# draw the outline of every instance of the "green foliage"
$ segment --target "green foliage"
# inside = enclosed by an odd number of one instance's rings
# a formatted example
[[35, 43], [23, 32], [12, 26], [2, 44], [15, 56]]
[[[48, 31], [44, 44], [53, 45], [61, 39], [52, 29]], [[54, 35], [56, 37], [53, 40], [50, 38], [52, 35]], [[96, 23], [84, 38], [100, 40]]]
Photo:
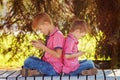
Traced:
[[[90, 30], [91, 28], [91, 34], [95, 36], [88, 35], [82, 39], [80, 41], [80, 45], [81, 45], [79, 49], [84, 51], [87, 53], [85, 57], [85, 58], [96, 59], [112, 59], [113, 65], [115, 64], [115, 65], [120, 62], [119, 57], [120, 49], [119, 45], [120, 45], [120, 18], [120, 0], [108, 0], [110, 1], [104, 0], [0, 0], [0, 29], [4, 31], [4, 28], [10, 29], [12, 30], [14, 26], [12, 25], [17, 25], [17, 29], [19, 30], [26, 31], [32, 31], [31, 26], [32, 21], [33, 17], [39, 13], [40, 12], [45, 12], [49, 14], [53, 21], [55, 25], [57, 25], [64, 34], [66, 35], [68, 32], [69, 27], [71, 23], [71, 18], [75, 17], [74, 16], [78, 18], [83, 19], [88, 23]], [[3, 66], [14, 65], [22, 65], [24, 60], [27, 56], [32, 55], [36, 52], [41, 52], [41, 49], [40, 51], [33, 48], [30, 43], [29, 40], [36, 39], [40, 38], [36, 34], [32, 33], [29, 33], [31, 34], [19, 34], [17, 37], [12, 34], [7, 35], [7, 34], [0, 35], [0, 60], [3, 60], [0, 65], [0, 66], [5, 65]], [[39, 53], [35, 54], [35, 55], [39, 56], [40, 54]], [[100, 30], [104, 33], [99, 32]], [[95, 54], [95, 58], [93, 57]]]
[[[28, 56], [32, 56], [33, 55], [39, 57], [41, 57], [43, 55], [43, 51], [41, 50], [39, 50], [33, 47], [30, 42], [32, 40], [37, 40], [39, 39], [43, 41], [44, 43], [45, 41], [45, 39], [42, 34], [36, 34], [32, 32], [31, 33], [27, 33], [25, 34], [21, 33], [16, 36], [13, 35], [15, 34], [1, 34], [0, 37], [0, 64], [1, 62], [0, 66], [1, 68], [6, 67], [8, 68], [11, 67], [15, 68], [20, 67], [23, 65], [24, 61]], [[86, 36], [79, 40], [79, 46], [78, 44], [79, 50], [86, 52], [87, 53], [83, 56], [79, 58], [81, 59], [88, 59], [95, 60], [94, 56], [95, 56], [96, 45], [97, 40], [98, 40], [100, 40], [100, 34], [102, 37], [102, 33], [99, 32], [97, 36], [95, 37], [94, 37], [89, 34], [86, 35]], [[96, 41], [96, 37], [97, 39]]]
[[84, 59], [97, 60], [103, 60], [103, 56], [101, 59], [101, 57], [95, 58], [96, 52], [97, 42], [100, 41], [100, 40], [103, 35], [104, 34], [100, 31], [99, 31], [96, 36], [92, 36], [89, 34], [86, 35], [86, 36], [79, 40], [79, 45], [78, 46], [80, 51], [86, 52], [84, 53], [86, 54], [78, 58], [80, 59]]
[[[2, 24], [0, 24], [0, 28], [3, 29], [5, 25], [7, 28], [11, 28], [14, 24], [17, 24], [18, 29], [21, 30], [32, 31], [31, 26], [30, 28], [32, 21], [33, 17], [40, 13], [41, 12], [45, 12], [49, 14], [52, 19], [53, 23], [57, 26], [60, 26], [61, 31], [63, 28], [63, 32], [68, 29], [67, 25], [66, 28], [60, 25], [63, 25], [68, 24], [69, 19], [73, 16], [73, 14], [69, 9], [67, 5], [66, 5], [64, 0], [9, 0], [5, 1], [8, 3], [2, 5], [2, 6], [6, 6], [7, 10], [6, 8], [6, 15], [4, 16], [0, 16], [0, 21], [6, 22]], [[4, 0], [0, 0], [2, 1]], [[2, 11], [1, 9], [0, 11]]]
[[41, 57], [43, 53], [43, 51], [41, 50], [39, 50], [35, 48], [31, 45], [30, 41], [33, 40], [42, 39], [40, 40], [44, 41], [44, 36], [43, 38], [42, 34], [36, 35], [38, 34], [33, 33], [23, 34], [22, 33], [17, 36], [17, 37], [12, 34], [4, 34], [0, 35], [0, 67], [6, 67], [4, 66], [9, 67], [18, 67], [22, 66], [24, 61], [28, 56], [32, 56], [33, 55], [39, 57]]

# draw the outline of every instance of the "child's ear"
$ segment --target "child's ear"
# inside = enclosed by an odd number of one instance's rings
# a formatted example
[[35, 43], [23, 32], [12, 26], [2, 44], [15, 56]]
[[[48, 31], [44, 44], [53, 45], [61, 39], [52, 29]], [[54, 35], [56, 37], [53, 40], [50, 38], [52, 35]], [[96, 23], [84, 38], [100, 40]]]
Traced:
[[44, 22], [45, 25], [50, 25], [49, 22]]

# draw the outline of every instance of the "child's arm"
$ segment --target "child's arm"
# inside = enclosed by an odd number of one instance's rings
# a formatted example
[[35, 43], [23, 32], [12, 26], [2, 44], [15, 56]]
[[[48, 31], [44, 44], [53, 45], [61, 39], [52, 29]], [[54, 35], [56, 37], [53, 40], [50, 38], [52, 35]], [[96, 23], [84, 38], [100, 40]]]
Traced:
[[69, 59], [72, 58], [76, 58], [83, 55], [85, 53], [83, 52], [77, 52], [79, 53], [71, 54], [65, 54], [65, 58]]
[[40, 48], [44, 50], [54, 56], [60, 58], [62, 54], [62, 49], [59, 48], [55, 50], [53, 50], [47, 47], [40, 41], [32, 41], [32, 45], [37, 48], [40, 49]]
[[58, 58], [60, 58], [62, 54], [62, 49], [59, 48], [54, 50], [50, 49], [49, 48], [45, 46], [44, 50], [49, 53]]

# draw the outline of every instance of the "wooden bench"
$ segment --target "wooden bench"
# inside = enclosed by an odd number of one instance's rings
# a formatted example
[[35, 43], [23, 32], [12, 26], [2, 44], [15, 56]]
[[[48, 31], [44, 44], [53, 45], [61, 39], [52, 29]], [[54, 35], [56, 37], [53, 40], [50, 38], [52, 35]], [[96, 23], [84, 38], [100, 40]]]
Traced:
[[99, 69], [98, 72], [99, 73], [93, 76], [80, 76], [82, 75], [74, 76], [41, 76], [27, 77], [22, 77], [19, 70], [16, 71], [12, 70], [10, 71], [0, 70], [0, 80], [120, 80], [120, 69], [109, 69], [103, 70]]

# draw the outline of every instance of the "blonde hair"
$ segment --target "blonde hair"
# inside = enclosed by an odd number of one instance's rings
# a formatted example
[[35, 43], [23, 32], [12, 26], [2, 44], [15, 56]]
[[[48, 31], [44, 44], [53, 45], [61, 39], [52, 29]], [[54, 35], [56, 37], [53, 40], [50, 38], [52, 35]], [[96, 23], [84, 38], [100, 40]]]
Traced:
[[44, 24], [44, 22], [48, 22], [49, 24], [53, 24], [53, 23], [50, 17], [47, 13], [43, 12], [44, 13], [41, 13], [35, 16], [32, 23], [32, 29], [35, 30], [37, 29], [39, 24]]
[[69, 30], [71, 31], [69, 32], [72, 32], [76, 30], [77, 29], [79, 29], [81, 33], [82, 32], [87, 32], [87, 24], [84, 20], [80, 20], [76, 19], [78, 20], [74, 20], [71, 25]]

